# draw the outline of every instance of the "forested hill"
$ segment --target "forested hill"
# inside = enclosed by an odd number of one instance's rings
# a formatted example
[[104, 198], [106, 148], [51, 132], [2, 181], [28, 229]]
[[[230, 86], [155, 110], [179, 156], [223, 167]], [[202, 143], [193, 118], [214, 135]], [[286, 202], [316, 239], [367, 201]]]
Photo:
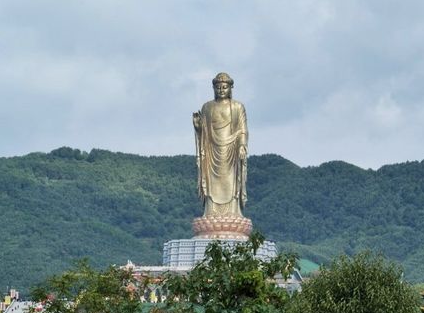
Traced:
[[[30, 286], [44, 277], [67, 268], [72, 260], [88, 256], [96, 265], [125, 264], [128, 258], [138, 264], [161, 264], [162, 242], [172, 239], [192, 237], [191, 220], [203, 213], [196, 192], [196, 169], [194, 156], [148, 157], [98, 150], [87, 153], [69, 148], [61, 148], [48, 153], [33, 153], [22, 157], [0, 158], [0, 291], [11, 285], [20, 289]], [[412, 281], [424, 281], [424, 162], [412, 162], [384, 166], [377, 171], [367, 170], [339, 161], [329, 162], [317, 167], [301, 168], [276, 154], [249, 157], [248, 192], [249, 202], [244, 214], [252, 219], [255, 227], [264, 232], [268, 238], [278, 242], [280, 248], [299, 252], [301, 256], [317, 262], [325, 262], [341, 252], [351, 254], [369, 247], [403, 263], [406, 278]]]

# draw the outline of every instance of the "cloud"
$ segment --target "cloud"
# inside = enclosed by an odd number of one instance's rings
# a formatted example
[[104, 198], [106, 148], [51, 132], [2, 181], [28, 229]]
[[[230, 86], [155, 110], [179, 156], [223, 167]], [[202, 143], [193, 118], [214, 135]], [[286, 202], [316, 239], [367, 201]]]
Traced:
[[418, 0], [399, 5], [393, 1], [342, 1], [330, 0], [268, 1], [265, 5], [262, 1], [228, 2], [167, 1], [143, 2], [133, 0], [111, 1], [58, 2], [53, 0], [29, 1], [4, 0], [0, 4], [0, 124], [0, 156], [8, 156], [36, 151], [46, 151], [65, 145], [87, 150], [93, 147], [148, 155], [193, 153], [191, 113], [212, 97], [211, 80], [217, 72], [226, 71], [235, 79], [234, 97], [246, 103], [251, 137], [251, 152], [258, 154], [271, 152], [278, 153], [302, 165], [316, 165], [325, 161], [340, 159], [365, 167], [378, 167], [384, 164], [424, 158], [423, 137], [423, 92], [421, 87], [424, 76], [424, 22], [421, 16], [424, 4]]
[[328, 98], [323, 105], [307, 111], [299, 119], [294, 119], [289, 123], [252, 130], [252, 152], [257, 153], [272, 146], [272, 151], [281, 154], [302, 166], [317, 165], [330, 160], [343, 160], [365, 168], [379, 168], [382, 164], [382, 158], [387, 163], [396, 163], [401, 161], [416, 160], [415, 156], [423, 153], [423, 149], [417, 144], [424, 133], [424, 127], [422, 123], [424, 116], [424, 108], [409, 111], [401, 109], [397, 103], [387, 95], [381, 95], [371, 99], [368, 94], [359, 91], [342, 90]]

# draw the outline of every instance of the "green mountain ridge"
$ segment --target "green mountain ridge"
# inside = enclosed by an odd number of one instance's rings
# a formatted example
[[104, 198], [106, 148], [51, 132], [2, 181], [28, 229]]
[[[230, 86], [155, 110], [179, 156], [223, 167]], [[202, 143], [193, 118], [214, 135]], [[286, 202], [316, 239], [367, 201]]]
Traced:
[[[138, 264], [161, 264], [162, 245], [166, 240], [192, 237], [191, 220], [203, 213], [196, 192], [196, 169], [194, 156], [148, 157], [94, 149], [89, 153], [64, 147], [48, 153], [32, 153], [23, 157], [0, 158], [0, 293], [11, 285], [24, 291], [47, 276], [65, 269], [76, 259], [88, 256], [95, 265], [101, 267], [111, 264], [124, 264], [129, 259]], [[304, 258], [320, 263], [326, 263], [334, 256], [343, 253], [352, 254], [365, 249], [381, 252], [404, 266], [406, 279], [412, 282], [424, 281], [424, 162], [409, 162], [384, 166], [377, 170], [366, 170], [341, 161], [328, 162], [316, 167], [302, 168], [276, 154], [249, 157], [248, 192], [249, 201], [244, 214], [252, 220], [255, 227], [263, 232], [268, 239], [275, 241], [280, 249], [296, 251]]]

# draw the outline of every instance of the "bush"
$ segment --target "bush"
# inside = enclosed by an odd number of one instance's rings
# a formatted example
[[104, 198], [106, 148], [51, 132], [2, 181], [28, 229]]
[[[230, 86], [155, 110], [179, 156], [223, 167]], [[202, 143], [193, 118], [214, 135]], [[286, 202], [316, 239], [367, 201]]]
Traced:
[[290, 306], [289, 313], [391, 313], [408, 313], [419, 312], [419, 299], [417, 294], [410, 285], [402, 281], [402, 270], [393, 263], [387, 263], [381, 255], [374, 255], [369, 252], [363, 252], [352, 258], [342, 256], [335, 260], [329, 268], [321, 268], [320, 274], [303, 285], [303, 291], [295, 296]]

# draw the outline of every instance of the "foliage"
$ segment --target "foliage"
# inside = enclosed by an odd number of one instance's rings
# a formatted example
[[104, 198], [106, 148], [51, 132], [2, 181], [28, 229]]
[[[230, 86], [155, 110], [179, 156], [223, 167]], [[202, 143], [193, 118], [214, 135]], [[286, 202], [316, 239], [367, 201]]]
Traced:
[[413, 285], [414, 288], [417, 292], [422, 293], [424, 294], [424, 283], [421, 283]]
[[263, 313], [280, 312], [290, 299], [288, 294], [283, 288], [278, 288], [274, 281], [275, 275], [280, 274], [286, 279], [292, 272], [296, 263], [296, 256], [281, 254], [267, 262], [255, 258], [257, 250], [264, 240], [263, 236], [258, 233], [254, 233], [247, 242], [237, 243], [234, 247], [218, 242], [214, 242], [207, 247], [204, 260], [195, 266], [193, 270], [186, 276], [171, 275], [167, 278], [164, 287], [168, 292], [167, 312], [192, 312], [198, 310], [208, 313], [223, 312]]
[[402, 280], [402, 270], [393, 263], [386, 263], [381, 255], [374, 255], [369, 252], [361, 252], [353, 258], [342, 256], [335, 260], [328, 269], [323, 267], [319, 275], [303, 285], [303, 291], [295, 297], [291, 304], [290, 313], [363, 313], [371, 312], [378, 313], [408, 313], [419, 312], [419, 300], [416, 293], [411, 286]]
[[[81, 261], [72, 269], [50, 278], [41, 286], [34, 289], [32, 293], [34, 299], [44, 303], [46, 313], [231, 313], [394, 313], [419, 313], [420, 300], [417, 291], [402, 280], [402, 272], [400, 267], [391, 262], [387, 262], [382, 256], [366, 252], [359, 253], [353, 258], [343, 255], [334, 260], [328, 268], [321, 266], [320, 273], [304, 283], [302, 292], [289, 296], [285, 289], [277, 287], [275, 280], [276, 275], [280, 274], [287, 279], [297, 265], [297, 256], [292, 254], [281, 254], [269, 261], [262, 261], [255, 258], [256, 252], [265, 238], [255, 231], [247, 242], [242, 242], [232, 245], [217, 241], [207, 246], [205, 259], [199, 263], [186, 275], [167, 274], [161, 286], [167, 295], [166, 303], [156, 304], [142, 304], [139, 299], [149, 284], [148, 278], [141, 282], [135, 279], [130, 271], [120, 270], [113, 266], [99, 271], [92, 268], [86, 260]], [[36, 312], [34, 307], [30, 312]]]
[[[23, 157], [0, 158], [0, 291], [4, 293], [11, 284], [25, 296], [28, 287], [55, 273], [59, 273], [69, 267], [73, 260], [89, 257], [95, 268], [102, 268], [110, 264], [124, 264], [129, 259], [138, 264], [161, 264], [163, 242], [173, 239], [193, 237], [189, 225], [194, 217], [203, 214], [196, 192], [196, 166], [194, 156], [148, 157], [94, 149], [88, 153], [64, 147], [48, 153], [32, 153]], [[378, 170], [367, 170], [339, 161], [325, 163], [317, 167], [301, 168], [276, 154], [249, 157], [248, 195], [249, 201], [244, 214], [253, 220], [253, 224], [269, 238], [277, 243], [281, 251], [298, 251], [301, 256], [320, 264], [330, 262], [334, 256], [344, 253], [352, 255], [366, 249], [381, 251], [391, 259], [401, 262], [405, 269], [405, 277], [408, 281], [423, 282], [424, 272], [424, 162], [411, 162], [384, 166]]]
[[[137, 282], [133, 277], [130, 271], [122, 270], [112, 267], [98, 271], [92, 268], [85, 259], [77, 263], [76, 268], [50, 278], [42, 286], [35, 288], [32, 292], [33, 299], [37, 302], [43, 302], [45, 308], [44, 312], [50, 313], [133, 313], [140, 308], [139, 293], [143, 288], [136, 288]], [[35, 308], [31, 308], [31, 312], [36, 312]]]

